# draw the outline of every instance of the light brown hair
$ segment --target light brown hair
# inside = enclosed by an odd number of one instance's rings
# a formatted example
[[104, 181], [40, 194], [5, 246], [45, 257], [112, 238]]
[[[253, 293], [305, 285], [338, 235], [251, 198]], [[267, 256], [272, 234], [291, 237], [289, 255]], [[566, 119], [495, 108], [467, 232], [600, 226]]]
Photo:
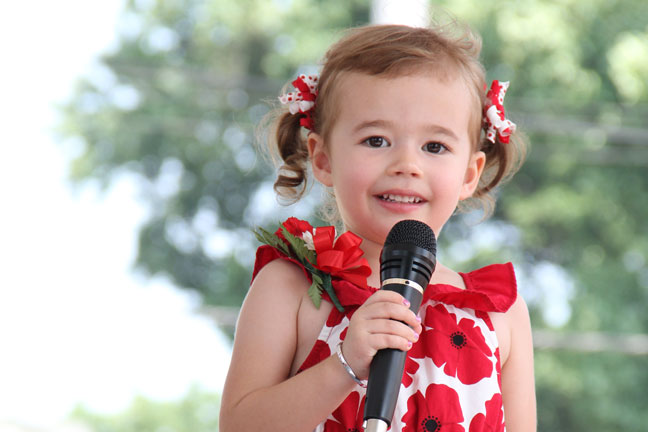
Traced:
[[[486, 141], [482, 127], [483, 109], [486, 91], [485, 72], [479, 58], [481, 47], [481, 39], [471, 31], [456, 24], [433, 28], [417, 28], [399, 25], [383, 25], [354, 28], [330, 48], [323, 59], [316, 103], [313, 114], [314, 126], [313, 131], [321, 135], [326, 143], [336, 119], [339, 95], [337, 91], [339, 81], [345, 73], [354, 72], [390, 78], [415, 74], [420, 72], [433, 73], [441, 79], [450, 79], [458, 77], [464, 80], [474, 100], [469, 127], [472, 147], [475, 151], [482, 150], [486, 155], [485, 168], [473, 197], [460, 204], [460, 209], [483, 207], [487, 217], [494, 208], [493, 189], [516, 172], [524, 159], [526, 152], [526, 143], [519, 133], [513, 133], [508, 144]], [[290, 202], [295, 202], [301, 198], [307, 188], [309, 161], [305, 130], [301, 128], [299, 122], [300, 116], [291, 114], [283, 107], [276, 118], [274, 138], [270, 140], [270, 150], [281, 158], [278, 175], [274, 187], [279, 196]], [[329, 208], [328, 219], [335, 219]]]

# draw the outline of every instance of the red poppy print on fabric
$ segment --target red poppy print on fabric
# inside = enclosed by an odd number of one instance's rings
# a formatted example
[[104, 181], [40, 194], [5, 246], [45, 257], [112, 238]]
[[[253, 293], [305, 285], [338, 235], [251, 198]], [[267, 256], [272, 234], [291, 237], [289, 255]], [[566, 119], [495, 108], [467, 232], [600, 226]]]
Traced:
[[304, 362], [299, 368], [298, 373], [299, 373], [313, 366], [318, 363], [322, 360], [331, 356], [331, 350], [326, 342], [318, 339], [315, 343], [313, 348], [308, 356]]
[[495, 331], [492, 322], [488, 313], [489, 312], [479, 311], [475, 311], [475, 316], [478, 318], [483, 320], [491, 331]]
[[497, 358], [496, 365], [496, 371], [498, 380], [498, 384], [501, 389], [502, 384], [501, 381], [501, 362], [499, 350], [499, 346], [495, 352], [496, 360]]
[[340, 340], [343, 341], [345, 340], [348, 329], [348, 326], [344, 328], [344, 329], [340, 334]]
[[413, 377], [416, 373], [419, 368], [419, 366], [417, 362], [413, 360], [409, 355], [406, 359], [402, 383], [406, 389], [408, 387], [413, 383]]
[[472, 418], [470, 425], [469, 432], [479, 432], [483, 431], [494, 432], [504, 432], [505, 428], [502, 406], [502, 397], [499, 393], [494, 395], [492, 399], [485, 404], [486, 410], [486, 414], [481, 413]]
[[455, 390], [443, 384], [432, 384], [427, 387], [425, 397], [419, 390], [407, 400], [407, 411], [401, 420], [405, 425], [402, 430], [404, 432], [464, 432], [464, 428], [459, 423], [463, 422], [463, 414], [460, 405], [458, 396]]
[[417, 341], [407, 353], [404, 374], [402, 382], [406, 388], [412, 384], [414, 375], [419, 368], [419, 364], [411, 359], [421, 359], [425, 358], [428, 352], [426, 343], [427, 335], [429, 331], [424, 325]]
[[363, 432], [362, 426], [364, 414], [364, 407], [365, 397], [360, 402], [360, 394], [354, 390], [332, 414], [334, 420], [328, 419], [325, 424], [324, 429], [325, 432]]
[[333, 308], [327, 319], [326, 326], [330, 327], [334, 327], [340, 324], [345, 316], [343, 312], [338, 311], [337, 309]]
[[462, 318], [457, 325], [455, 314], [449, 313], [443, 305], [439, 304], [433, 307], [428, 305], [425, 317], [425, 326], [432, 328], [424, 333], [424, 348], [426, 356], [431, 357], [436, 367], [442, 367], [445, 374], [456, 377], [464, 384], [473, 384], [478, 382], [482, 379], [491, 376], [493, 371], [493, 365], [489, 358], [493, 353], [486, 343], [480, 328], [475, 326], [475, 321], [467, 318]]

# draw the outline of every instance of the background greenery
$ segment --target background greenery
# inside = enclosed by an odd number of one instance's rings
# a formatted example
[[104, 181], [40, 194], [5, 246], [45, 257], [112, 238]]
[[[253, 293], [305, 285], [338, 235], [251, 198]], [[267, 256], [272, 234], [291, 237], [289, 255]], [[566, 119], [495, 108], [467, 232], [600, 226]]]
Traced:
[[[511, 80], [506, 108], [532, 141], [531, 153], [522, 170], [502, 191], [494, 217], [476, 226], [479, 215], [458, 216], [446, 229], [440, 248], [443, 260], [461, 270], [497, 261], [513, 261], [518, 269], [521, 292], [529, 304], [537, 337], [536, 362], [539, 431], [612, 430], [641, 431], [648, 422], [648, 393], [647, 335], [648, 257], [648, 199], [644, 198], [648, 187], [648, 3], [642, 0], [493, 1], [456, 0], [434, 2], [481, 33], [484, 40], [483, 59], [490, 79]], [[65, 107], [60, 133], [81, 143], [81, 151], [71, 166], [71, 176], [79, 182], [97, 178], [107, 186], [123, 173], [138, 176], [142, 200], [149, 206], [150, 219], [141, 227], [136, 266], [150, 275], [165, 274], [180, 288], [199, 291], [206, 305], [238, 307], [246, 293], [256, 243], [249, 229], [257, 224], [272, 225], [283, 218], [267, 204], [274, 170], [256, 156], [255, 128], [280, 90], [298, 73], [316, 71], [319, 58], [342, 29], [370, 21], [370, 0], [202, 0], [130, 1], [120, 22], [120, 49], [104, 56], [102, 73], [80, 81], [72, 99]], [[194, 391], [173, 407], [141, 399], [119, 417], [101, 417], [80, 409], [75, 415], [99, 431], [214, 430], [217, 421], [203, 407], [218, 404], [217, 396]], [[297, 210], [303, 215], [313, 210], [309, 200]]]

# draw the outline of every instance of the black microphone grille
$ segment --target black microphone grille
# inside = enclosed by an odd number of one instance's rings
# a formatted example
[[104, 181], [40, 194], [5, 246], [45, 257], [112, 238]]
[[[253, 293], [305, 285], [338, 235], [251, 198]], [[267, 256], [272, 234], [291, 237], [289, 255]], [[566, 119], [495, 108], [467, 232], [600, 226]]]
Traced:
[[433, 230], [425, 223], [415, 220], [402, 220], [393, 226], [388, 235], [385, 242], [385, 246], [397, 244], [411, 244], [422, 248], [436, 255], [436, 239]]

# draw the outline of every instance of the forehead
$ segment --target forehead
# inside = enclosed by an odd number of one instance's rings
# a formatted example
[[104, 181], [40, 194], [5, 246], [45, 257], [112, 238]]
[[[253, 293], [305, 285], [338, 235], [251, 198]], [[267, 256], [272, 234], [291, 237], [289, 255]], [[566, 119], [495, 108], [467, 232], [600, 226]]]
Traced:
[[439, 76], [431, 73], [419, 73], [394, 77], [376, 76], [358, 73], [345, 73], [340, 79], [337, 91], [335, 108], [338, 112], [338, 122], [350, 127], [359, 122], [368, 122], [379, 120], [398, 123], [403, 128], [418, 128], [434, 125], [439, 125], [452, 130], [462, 138], [468, 136], [471, 113], [475, 104], [470, 91], [463, 79]]

